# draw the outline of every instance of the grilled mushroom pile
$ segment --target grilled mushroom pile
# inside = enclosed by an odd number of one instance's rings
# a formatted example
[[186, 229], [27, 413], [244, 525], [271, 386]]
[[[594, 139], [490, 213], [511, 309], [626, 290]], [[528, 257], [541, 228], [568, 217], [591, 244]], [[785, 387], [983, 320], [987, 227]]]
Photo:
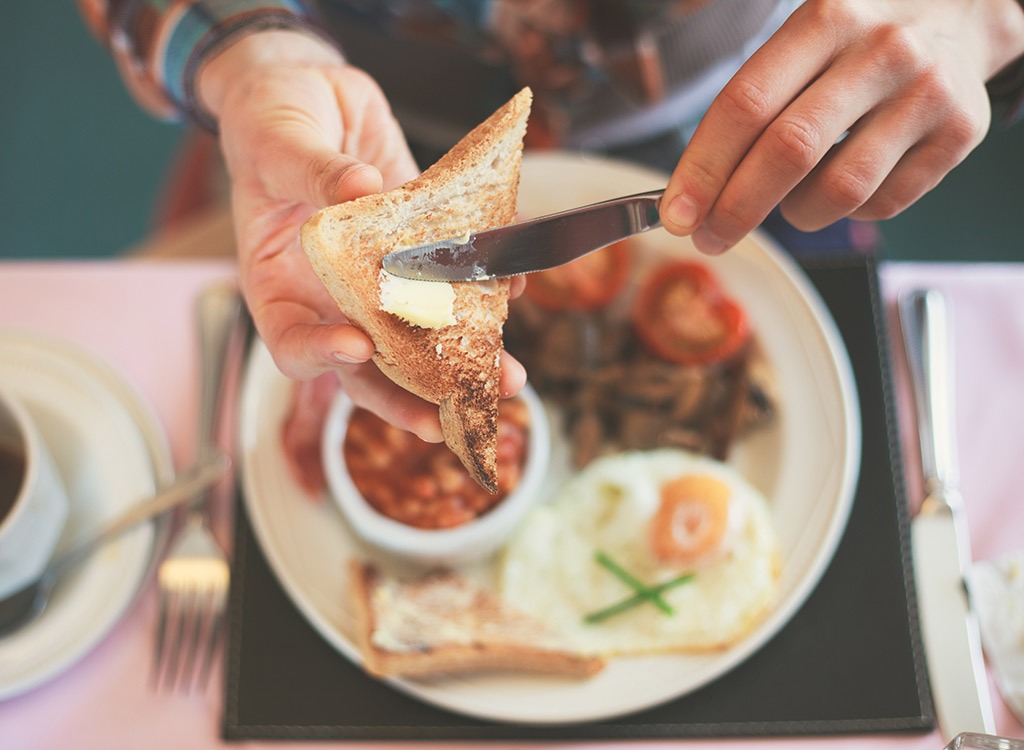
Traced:
[[[777, 406], [771, 367], [754, 336], [746, 336], [741, 346], [721, 360], [684, 363], [667, 359], [661, 346], [657, 352], [649, 344], [650, 336], [638, 335], [635, 318], [623, 313], [621, 305], [609, 305], [597, 311], [554, 310], [538, 304], [529, 294], [513, 302], [504, 333], [506, 349], [523, 363], [536, 390], [560, 406], [576, 467], [582, 467], [598, 456], [614, 451], [676, 446], [724, 460], [737, 436], [771, 421]], [[686, 327], [693, 328], [692, 315]]]

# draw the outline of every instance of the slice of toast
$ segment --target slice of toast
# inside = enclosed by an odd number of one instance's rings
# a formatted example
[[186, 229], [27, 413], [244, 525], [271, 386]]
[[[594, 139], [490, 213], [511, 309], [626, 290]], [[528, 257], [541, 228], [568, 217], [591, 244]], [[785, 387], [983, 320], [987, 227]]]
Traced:
[[395, 249], [425, 244], [511, 223], [515, 218], [523, 142], [533, 94], [525, 89], [455, 145], [444, 157], [418, 177], [393, 190], [329, 207], [313, 215], [301, 229], [301, 243], [312, 265], [343, 313], [372, 338], [377, 350], [373, 359], [382, 372], [402, 387], [439, 406], [444, 439], [479, 483], [492, 492], [497, 492], [497, 437], [499, 358], [502, 348], [502, 328], [507, 315], [509, 281], [455, 283], [454, 323], [440, 328], [419, 328], [380, 308], [381, 258]]
[[409, 582], [382, 574], [373, 565], [353, 560], [350, 566], [350, 590], [357, 617], [360, 645], [366, 671], [377, 676], [428, 676], [494, 670], [557, 674], [572, 677], [591, 677], [606, 664], [602, 658], [572, 652], [565, 643], [535, 619], [506, 605], [494, 595], [454, 572], [437, 571]]

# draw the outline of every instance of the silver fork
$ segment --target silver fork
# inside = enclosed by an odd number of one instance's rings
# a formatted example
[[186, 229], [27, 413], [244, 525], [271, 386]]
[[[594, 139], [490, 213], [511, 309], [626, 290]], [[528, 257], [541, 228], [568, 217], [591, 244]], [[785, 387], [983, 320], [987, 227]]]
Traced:
[[[222, 639], [229, 580], [228, 558], [210, 530], [208, 506], [212, 491], [208, 490], [194, 499], [178, 538], [158, 569], [159, 609], [150, 686], [173, 689], [175, 685], [187, 692], [194, 686], [202, 689], [206, 685], [218, 644]], [[197, 461], [217, 449], [216, 438], [224, 387], [227, 353], [241, 331], [243, 304], [235, 286], [215, 285], [203, 290], [198, 301], [197, 312], [201, 371], [197, 444]]]

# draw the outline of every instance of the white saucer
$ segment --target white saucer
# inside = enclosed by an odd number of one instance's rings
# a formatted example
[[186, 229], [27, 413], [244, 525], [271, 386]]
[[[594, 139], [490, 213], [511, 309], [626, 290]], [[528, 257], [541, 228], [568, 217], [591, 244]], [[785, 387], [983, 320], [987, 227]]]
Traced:
[[[172, 456], [160, 421], [139, 393], [94, 355], [57, 339], [0, 331], [0, 383], [20, 396], [37, 420], [67, 486], [72, 512], [61, 544], [67, 544], [135, 502], [153, 493], [156, 486], [173, 478]], [[148, 523], [112, 542], [59, 584], [48, 608], [36, 622], [0, 640], [0, 700], [19, 695], [55, 677], [88, 653], [110, 630], [130, 605], [147, 575], [156, 545], [157, 528]]]

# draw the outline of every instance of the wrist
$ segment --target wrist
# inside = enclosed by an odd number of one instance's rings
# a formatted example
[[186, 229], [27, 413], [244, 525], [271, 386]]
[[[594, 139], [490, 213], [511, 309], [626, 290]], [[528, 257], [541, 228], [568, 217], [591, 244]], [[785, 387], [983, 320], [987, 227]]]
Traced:
[[991, 11], [988, 16], [988, 49], [990, 53], [989, 67], [991, 76], [995, 74], [1017, 59], [1024, 55], [1024, 0], [988, 0]]
[[234, 83], [253, 70], [285, 64], [334, 65], [340, 64], [344, 59], [338, 49], [317, 35], [303, 30], [266, 29], [243, 34], [206, 58], [197, 72], [195, 90], [199, 105], [216, 120], [219, 116], [228, 92]]
[[986, 86], [995, 119], [1005, 127], [1024, 119], [1024, 0], [989, 0], [996, 5], [995, 12], [989, 15], [990, 53], [990, 72], [986, 80]]

